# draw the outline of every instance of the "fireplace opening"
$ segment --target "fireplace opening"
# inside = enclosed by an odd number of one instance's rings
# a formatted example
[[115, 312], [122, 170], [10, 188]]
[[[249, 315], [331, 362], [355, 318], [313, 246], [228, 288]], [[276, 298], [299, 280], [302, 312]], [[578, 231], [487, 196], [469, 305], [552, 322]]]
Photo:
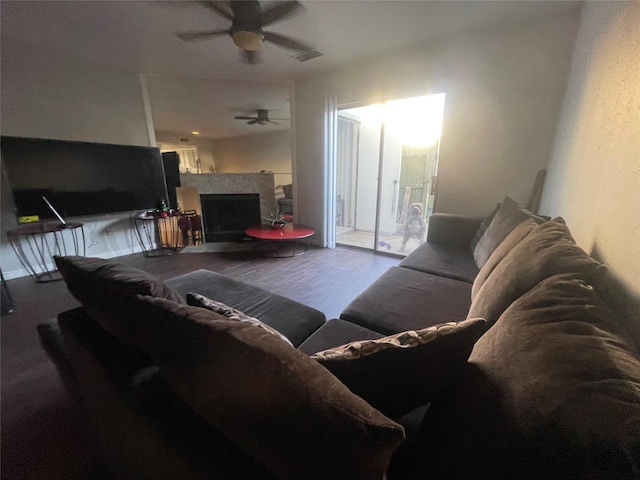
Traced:
[[240, 241], [246, 238], [245, 230], [250, 227], [261, 224], [259, 194], [202, 194], [200, 196], [205, 242], [214, 242]]

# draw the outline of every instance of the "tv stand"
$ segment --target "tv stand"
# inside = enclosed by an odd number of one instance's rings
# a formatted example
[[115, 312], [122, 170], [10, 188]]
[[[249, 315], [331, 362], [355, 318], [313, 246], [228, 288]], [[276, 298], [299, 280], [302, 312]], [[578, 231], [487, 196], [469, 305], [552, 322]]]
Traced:
[[61, 276], [57, 269], [53, 260], [53, 255], [66, 255], [86, 256], [86, 249], [84, 229], [82, 223], [69, 223], [63, 224], [55, 222], [29, 224], [7, 232], [7, 237], [13, 249], [23, 266], [36, 281], [42, 283], [60, 280]]

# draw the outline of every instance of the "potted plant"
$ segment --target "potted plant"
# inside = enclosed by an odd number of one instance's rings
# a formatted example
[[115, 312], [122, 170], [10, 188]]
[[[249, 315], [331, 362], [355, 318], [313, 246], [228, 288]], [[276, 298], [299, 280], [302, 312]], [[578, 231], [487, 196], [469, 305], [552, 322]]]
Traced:
[[277, 216], [270, 215], [270, 217], [263, 217], [264, 220], [266, 220], [272, 229], [281, 229], [288, 223], [283, 219], [283, 215], [282, 214]]

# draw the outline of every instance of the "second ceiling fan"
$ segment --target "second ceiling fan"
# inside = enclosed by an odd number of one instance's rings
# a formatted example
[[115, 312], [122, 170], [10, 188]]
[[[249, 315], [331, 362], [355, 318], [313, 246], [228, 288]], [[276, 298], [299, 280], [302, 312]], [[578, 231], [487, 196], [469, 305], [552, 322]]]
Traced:
[[313, 47], [290, 37], [266, 31], [263, 28], [298, 13], [303, 10], [302, 4], [295, 0], [278, 1], [270, 3], [263, 8], [257, 0], [236, 0], [231, 2], [209, 1], [197, 2], [208, 8], [227, 19], [232, 21], [230, 28], [223, 30], [183, 32], [175, 34], [184, 41], [206, 40], [216, 36], [229, 35], [235, 44], [242, 50], [243, 60], [248, 63], [255, 64], [259, 62], [258, 52], [265, 41], [300, 53], [311, 50]]
[[[246, 124], [252, 125], [256, 124], [261, 125], [266, 125], [270, 123], [278, 125], [280, 124], [274, 121], [269, 118], [267, 109], [256, 109], [257, 116], [237, 116], [233, 119], [240, 120], [249, 120]], [[276, 119], [279, 120], [289, 120], [287, 119]]]

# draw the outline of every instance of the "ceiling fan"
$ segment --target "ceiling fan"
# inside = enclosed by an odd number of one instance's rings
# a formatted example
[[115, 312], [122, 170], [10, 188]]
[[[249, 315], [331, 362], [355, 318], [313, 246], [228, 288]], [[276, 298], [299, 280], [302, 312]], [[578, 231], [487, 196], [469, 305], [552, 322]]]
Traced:
[[[233, 119], [240, 120], [249, 120], [246, 124], [252, 125], [256, 124], [261, 125], [266, 125], [270, 123], [278, 125], [280, 124], [274, 121], [269, 118], [267, 109], [256, 109], [257, 116], [237, 116]], [[279, 120], [289, 120], [287, 119], [276, 119]]]
[[313, 49], [313, 47], [290, 37], [270, 32], [264, 31], [263, 28], [300, 12], [304, 8], [297, 0], [285, 0], [272, 2], [262, 7], [259, 1], [251, 0], [233, 0], [229, 2], [213, 1], [203, 1], [197, 2], [225, 18], [232, 21], [230, 28], [223, 30], [182, 32], [176, 34], [182, 41], [191, 41], [206, 40], [216, 36], [229, 35], [236, 46], [242, 50], [243, 60], [247, 63], [254, 64], [259, 62], [258, 52], [264, 41], [270, 42], [278, 46], [298, 52], [305, 52]]

